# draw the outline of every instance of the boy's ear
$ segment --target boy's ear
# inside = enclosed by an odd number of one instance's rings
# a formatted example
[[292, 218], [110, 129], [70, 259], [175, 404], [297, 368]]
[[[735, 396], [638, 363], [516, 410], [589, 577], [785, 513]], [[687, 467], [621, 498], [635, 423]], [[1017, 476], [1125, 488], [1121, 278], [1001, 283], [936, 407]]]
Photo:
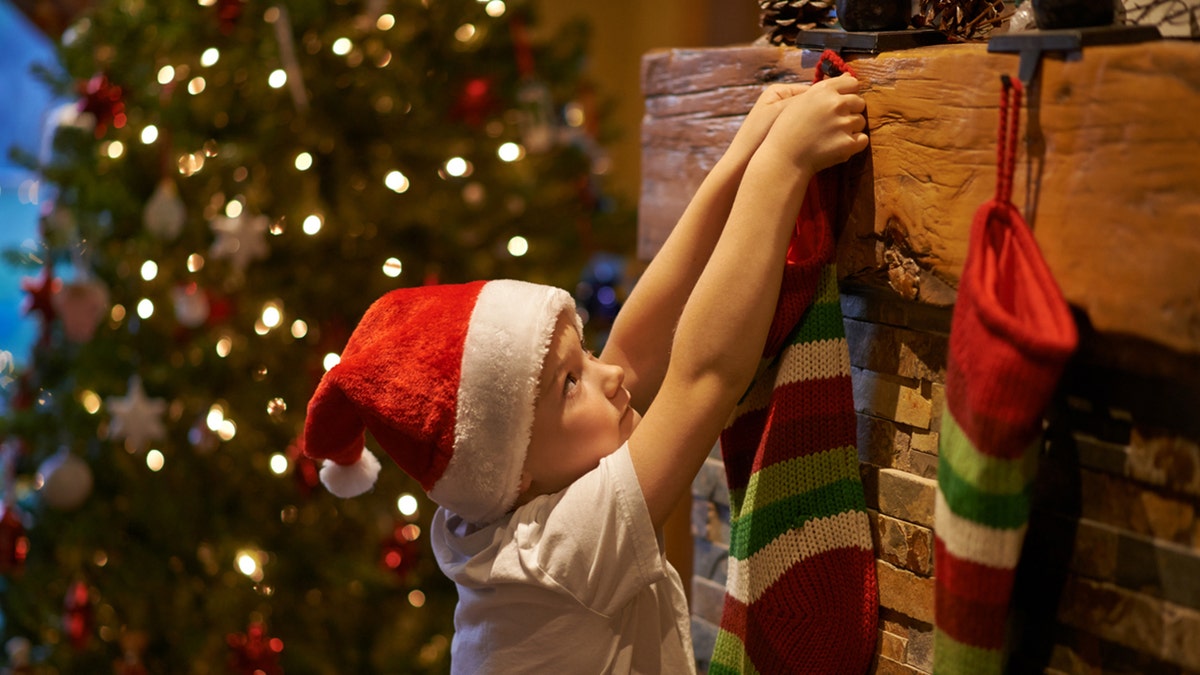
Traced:
[[532, 477], [528, 471], [529, 470], [522, 470], [520, 477], [520, 479], [518, 495], [524, 495], [529, 489], [532, 483]]

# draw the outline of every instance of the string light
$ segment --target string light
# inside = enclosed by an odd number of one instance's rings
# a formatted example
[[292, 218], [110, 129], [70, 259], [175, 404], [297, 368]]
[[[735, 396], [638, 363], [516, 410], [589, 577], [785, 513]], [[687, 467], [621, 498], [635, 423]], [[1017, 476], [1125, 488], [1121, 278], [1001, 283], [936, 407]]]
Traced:
[[579, 127], [583, 126], [586, 117], [584, 109], [582, 105], [576, 102], [570, 102], [564, 108], [564, 117], [567, 124], [572, 127]]
[[235, 219], [239, 217], [242, 213], [244, 208], [243, 204], [237, 198], [227, 203], [225, 207], [225, 214], [228, 218]]
[[510, 255], [517, 257], [523, 256], [527, 253], [529, 248], [528, 242], [523, 236], [514, 236], [507, 242], [507, 249]]
[[223, 336], [218, 339], [215, 345], [215, 351], [220, 358], [226, 358], [231, 353], [232, 347], [232, 339], [227, 336]]
[[347, 37], [342, 37], [335, 40], [331, 48], [335, 55], [344, 56], [350, 52], [352, 48], [352, 43]]
[[467, 23], [458, 27], [455, 32], [455, 38], [459, 41], [465, 43], [471, 41], [475, 36], [477, 32], [476, 28], [473, 24]]
[[296, 169], [300, 171], [305, 171], [312, 167], [313, 163], [313, 158], [311, 154], [305, 151], [301, 151], [296, 157], [294, 163]]
[[384, 180], [385, 186], [397, 193], [404, 193], [410, 188], [410, 181], [404, 174], [397, 170], [393, 170], [387, 174]]
[[391, 30], [395, 25], [395, 18], [392, 14], [386, 13], [383, 14], [377, 19], [376, 24], [377, 29], [384, 31]]
[[189, 81], [188, 86], [188, 92], [193, 95], [197, 95], [205, 90], [206, 86], [206, 82], [204, 78], [198, 76]]
[[173, 81], [175, 77], [175, 69], [169, 65], [161, 67], [157, 74], [157, 80], [159, 84], [166, 85]]
[[506, 10], [506, 4], [501, 0], [490, 0], [485, 7], [485, 12], [491, 17], [496, 18], [502, 16]]
[[272, 301], [265, 304], [262, 313], [262, 320], [265, 325], [272, 329], [279, 326], [282, 320], [282, 311], [277, 301]]
[[314, 214], [307, 216], [303, 222], [302, 228], [304, 233], [311, 236], [319, 233], [323, 226], [323, 220], [319, 215]]
[[205, 261], [204, 257], [201, 254], [193, 253], [188, 256], [186, 263], [188, 271], [194, 274], [204, 268]]
[[525, 148], [519, 144], [512, 142], [505, 142], [498, 148], [497, 153], [498, 157], [503, 161], [508, 162], [513, 162], [523, 158], [525, 155]]
[[308, 332], [308, 328], [307, 323], [302, 320], [296, 319], [291, 326], [291, 333], [294, 338], [300, 339], [306, 336]]
[[271, 456], [269, 465], [272, 472], [277, 475], [282, 475], [287, 472], [289, 464], [288, 459], [282, 453], [276, 453]]
[[340, 362], [340, 354], [332, 353], [327, 353], [323, 359], [323, 366], [326, 372], [330, 370]]
[[140, 135], [140, 139], [142, 143], [148, 145], [156, 141], [158, 137], [158, 130], [156, 126], [151, 124], [144, 127]]
[[120, 141], [115, 140], [106, 144], [101, 147], [101, 152], [112, 159], [118, 159], [124, 154], [124, 144]]
[[200, 59], [201, 66], [210, 67], [214, 65], [219, 61], [220, 53], [218, 49], [214, 47], [210, 47], [203, 52]]
[[147, 260], [142, 264], [140, 271], [141, 277], [146, 281], [150, 281], [156, 278], [158, 273], [158, 264], [151, 260]]
[[276, 69], [269, 75], [268, 84], [272, 89], [279, 89], [286, 85], [287, 81], [287, 73], [282, 69]]
[[90, 414], [94, 415], [99, 412], [101, 405], [101, 398], [94, 391], [88, 390], [84, 390], [80, 396], [80, 401], [85, 410]]
[[248, 549], [243, 549], [236, 554], [235, 564], [238, 571], [247, 577], [257, 582], [263, 581], [263, 573], [262, 566], [265, 555], [260, 551]]
[[468, 161], [461, 157], [452, 157], [445, 162], [444, 167], [445, 173], [453, 177], [462, 177], [468, 175], [473, 171], [473, 167]]
[[397, 278], [402, 272], [402, 263], [399, 259], [392, 257], [386, 260], [382, 268], [383, 273], [390, 278]]
[[152, 316], [155, 310], [154, 304], [149, 298], [143, 298], [138, 302], [137, 311], [138, 316], [143, 320], [148, 319]]
[[165, 460], [163, 453], [157, 449], [150, 449], [147, 454], [145, 459], [147, 467], [152, 471], [157, 472], [164, 468]]
[[413, 607], [418, 608], [422, 607], [425, 604], [426, 598], [424, 593], [418, 589], [413, 589], [408, 595], [408, 600]]
[[411, 494], [405, 493], [400, 496], [397, 501], [397, 507], [400, 513], [405, 516], [411, 516], [415, 515], [418, 509], [418, 500]]

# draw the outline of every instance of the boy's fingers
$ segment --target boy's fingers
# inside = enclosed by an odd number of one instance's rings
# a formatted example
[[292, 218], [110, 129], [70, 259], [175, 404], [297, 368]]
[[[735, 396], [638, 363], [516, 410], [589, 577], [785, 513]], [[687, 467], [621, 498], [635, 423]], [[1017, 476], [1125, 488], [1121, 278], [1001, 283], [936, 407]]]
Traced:
[[762, 96], [767, 99], [782, 100], [799, 94], [807, 90], [811, 85], [804, 83], [777, 83], [769, 86]]
[[843, 93], [857, 93], [860, 87], [859, 81], [854, 77], [848, 74], [844, 74], [837, 77], [822, 80], [822, 82], [829, 82], [829, 86], [833, 87], [836, 92]]

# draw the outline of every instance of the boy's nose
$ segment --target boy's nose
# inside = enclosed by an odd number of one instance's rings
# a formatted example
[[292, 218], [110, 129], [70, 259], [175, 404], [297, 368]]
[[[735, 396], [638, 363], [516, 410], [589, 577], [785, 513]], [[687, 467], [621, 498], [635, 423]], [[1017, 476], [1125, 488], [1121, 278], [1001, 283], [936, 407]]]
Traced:
[[622, 389], [625, 373], [623, 368], [618, 365], [604, 364], [605, 374], [606, 393], [610, 398]]

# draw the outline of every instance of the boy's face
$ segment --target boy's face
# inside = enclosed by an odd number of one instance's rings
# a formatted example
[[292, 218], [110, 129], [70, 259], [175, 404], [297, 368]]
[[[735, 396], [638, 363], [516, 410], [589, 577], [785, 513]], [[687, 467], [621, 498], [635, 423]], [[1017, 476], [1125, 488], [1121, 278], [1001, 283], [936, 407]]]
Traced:
[[627, 440], [640, 419], [639, 413], [630, 407], [630, 393], [623, 387], [624, 371], [621, 367], [604, 363], [584, 350], [573, 316], [565, 313], [559, 317], [541, 373], [530, 443], [523, 478], [530, 483], [523, 491], [523, 501], [532, 496], [557, 492], [597, 466], [602, 458], [614, 452]]

